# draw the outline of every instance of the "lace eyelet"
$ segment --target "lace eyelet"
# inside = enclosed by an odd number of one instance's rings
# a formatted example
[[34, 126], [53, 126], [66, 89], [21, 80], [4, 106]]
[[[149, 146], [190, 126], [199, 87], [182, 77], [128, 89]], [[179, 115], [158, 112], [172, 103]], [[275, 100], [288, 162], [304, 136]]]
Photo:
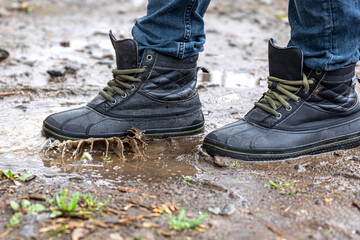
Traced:
[[283, 116], [282, 115], [280, 112], [278, 116], [275, 117], [278, 119], [279, 119]]
[[113, 102], [110, 102], [111, 105], [115, 105], [117, 102], [117, 100], [115, 98]]
[[306, 94], [310, 93], [308, 92], [310, 91], [305, 91], [305, 89], [302, 91]]
[[132, 83], [130, 90], [132, 91], [136, 88], [135, 87]]
[[125, 95], [119, 95], [123, 98], [126, 98], [127, 97], [127, 93], [123, 94]]
[[148, 61], [151, 61], [153, 58], [153, 56], [149, 54], [150, 55], [146, 55], [148, 56], [146, 57]]
[[292, 107], [291, 104], [289, 108], [285, 108], [286, 110], [287, 111], [291, 111], [292, 109]]
[[322, 71], [321, 70], [317, 70], [314, 72], [318, 75], [321, 75], [322, 73]]
[[298, 98], [297, 102], [296, 100], [295, 102], [297, 103], [301, 101], [301, 98]]

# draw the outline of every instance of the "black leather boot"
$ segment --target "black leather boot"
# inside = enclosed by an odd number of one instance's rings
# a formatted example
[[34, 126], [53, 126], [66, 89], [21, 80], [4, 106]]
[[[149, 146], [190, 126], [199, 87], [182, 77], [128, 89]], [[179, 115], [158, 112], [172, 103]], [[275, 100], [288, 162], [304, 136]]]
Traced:
[[209, 134], [204, 141], [204, 148], [212, 155], [220, 155], [250, 161], [258, 161], [277, 160], [297, 157], [303, 155], [317, 154], [334, 150], [352, 148], [360, 145], [360, 107], [355, 89], [356, 77], [354, 64], [335, 71], [324, 72], [303, 68], [303, 55], [300, 49], [294, 47], [284, 48], [275, 47], [271, 39], [269, 45], [269, 76], [268, 81], [269, 89], [250, 112], [241, 120], [223, 127]]
[[146, 135], [158, 137], [168, 137], [195, 134], [203, 130], [204, 120], [198, 95], [195, 88], [197, 77], [197, 55], [183, 60], [161, 54], [151, 50], [145, 50], [139, 67], [138, 58], [137, 44], [133, 39], [116, 40], [110, 31], [110, 37], [116, 53], [117, 69], [113, 70], [114, 79], [108, 82], [108, 86], [96, 97], [84, 107], [70, 110], [50, 115], [43, 122], [43, 135], [61, 140], [74, 139], [80, 139], [92, 137], [121, 137], [127, 134], [127, 130], [132, 126], [145, 131]]

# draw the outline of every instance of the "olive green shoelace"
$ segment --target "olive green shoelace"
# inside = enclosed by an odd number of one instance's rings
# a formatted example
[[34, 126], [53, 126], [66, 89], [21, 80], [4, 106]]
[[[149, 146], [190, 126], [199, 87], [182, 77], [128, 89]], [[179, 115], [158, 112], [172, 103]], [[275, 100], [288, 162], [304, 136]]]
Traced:
[[[293, 93], [297, 92], [304, 85], [304, 92], [309, 92], [309, 85], [314, 83], [314, 80], [307, 78], [305, 74], [303, 74], [303, 80], [286, 80], [270, 76], [268, 78], [268, 85], [269, 89], [264, 95], [262, 99], [255, 103], [255, 106], [260, 108], [265, 111], [270, 113], [277, 117], [282, 115], [276, 111], [280, 106], [284, 106], [287, 110], [291, 110], [291, 105], [287, 102], [290, 98], [295, 101], [299, 101], [301, 99]], [[276, 87], [277, 92], [270, 89]], [[281, 94], [277, 93], [280, 92]]]
[[128, 83], [131, 82], [139, 82], [142, 80], [141, 77], [134, 77], [135, 74], [139, 74], [144, 72], [147, 70], [147, 66], [142, 68], [128, 69], [121, 70], [117, 69], [113, 69], [112, 71], [113, 75], [113, 80], [110, 80], [107, 85], [100, 93], [104, 98], [112, 103], [116, 102], [114, 98], [112, 96], [116, 93], [123, 97], [127, 96], [126, 95], [125, 91], [122, 89], [133, 89], [134, 85]]

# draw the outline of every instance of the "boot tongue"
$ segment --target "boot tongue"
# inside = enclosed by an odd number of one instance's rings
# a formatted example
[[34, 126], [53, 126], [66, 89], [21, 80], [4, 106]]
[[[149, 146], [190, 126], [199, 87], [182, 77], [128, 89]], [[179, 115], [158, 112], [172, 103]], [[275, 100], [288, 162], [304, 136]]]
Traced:
[[269, 75], [275, 77], [286, 80], [301, 80], [303, 77], [303, 54], [301, 50], [297, 47], [293, 47], [281, 48], [274, 45], [273, 39], [270, 39], [269, 44], [269, 51], [268, 49], [269, 57]]
[[112, 31], [110, 31], [109, 36], [116, 53], [116, 59], [117, 69], [121, 70], [124, 69], [130, 69], [137, 68], [138, 66], [138, 48], [137, 43], [134, 39], [117, 40], [113, 34], [112, 35]]

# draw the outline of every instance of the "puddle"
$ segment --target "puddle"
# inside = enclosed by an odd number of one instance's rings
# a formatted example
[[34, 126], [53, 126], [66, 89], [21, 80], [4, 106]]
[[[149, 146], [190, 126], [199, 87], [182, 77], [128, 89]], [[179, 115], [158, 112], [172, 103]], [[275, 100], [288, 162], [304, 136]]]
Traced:
[[199, 84], [202, 84], [209, 87], [215, 87], [220, 86], [218, 87], [235, 88], [254, 88], [258, 86], [263, 86], [264, 84], [257, 78], [254, 75], [247, 72], [223, 71], [225, 70], [215, 70], [210, 72], [210, 74], [206, 73], [201, 73], [199, 79], [200, 79]]
[[[0, 115], [0, 170], [6, 170], [10, 169], [15, 172], [25, 172], [36, 175], [40, 178], [44, 176], [50, 178], [61, 176], [65, 178], [72, 178], [75, 176], [91, 180], [99, 184], [114, 185], [123, 183], [125, 181], [132, 181], [144, 183], [148, 183], [168, 181], [176, 181], [182, 178], [181, 176], [193, 176], [202, 172], [196, 167], [198, 147], [202, 142], [202, 136], [173, 139], [157, 140], [148, 141], [146, 153], [148, 157], [146, 161], [139, 159], [133, 159], [132, 155], [127, 156], [128, 160], [122, 161], [113, 154], [110, 162], [102, 162], [102, 152], [93, 153], [94, 163], [81, 163], [77, 159], [73, 159], [68, 156], [63, 157], [58, 153], [54, 154], [51, 152], [47, 154], [40, 153], [47, 140], [41, 134], [42, 121], [51, 113], [61, 111], [81, 105], [91, 97], [78, 96], [66, 98], [54, 98], [38, 99], [32, 102], [27, 102], [28, 96], [17, 95], [4, 98], [0, 107], [0, 111], [7, 114]], [[67, 102], [78, 103], [69, 107]]]
[[201, 144], [202, 138], [198, 136], [194, 137], [159, 140], [152, 140], [148, 141], [148, 145], [145, 154], [149, 157], [142, 159], [134, 156], [134, 154], [126, 153], [126, 160], [122, 160], [112, 153], [110, 161], [103, 161], [103, 152], [99, 150], [99, 145], [92, 154], [93, 160], [81, 161], [79, 158], [75, 159], [66, 155], [62, 158], [61, 153], [49, 151], [45, 154], [43, 154], [42, 159], [45, 167], [51, 168], [55, 167], [66, 173], [76, 173], [83, 177], [85, 176], [94, 180], [107, 181], [115, 185], [130, 181], [149, 184], [181, 179], [184, 176], [192, 176], [201, 173], [201, 170], [195, 167], [196, 159], [192, 156], [197, 155], [198, 150], [197, 146]]

